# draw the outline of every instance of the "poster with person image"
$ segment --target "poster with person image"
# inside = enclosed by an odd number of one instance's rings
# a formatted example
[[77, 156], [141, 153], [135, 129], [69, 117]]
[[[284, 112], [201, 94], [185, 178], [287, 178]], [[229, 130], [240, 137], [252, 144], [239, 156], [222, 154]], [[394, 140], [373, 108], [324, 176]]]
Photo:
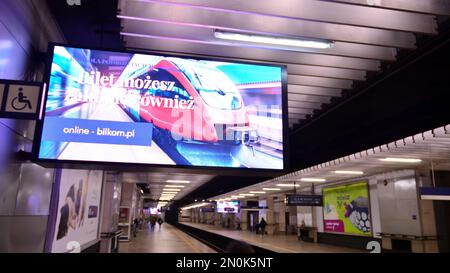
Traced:
[[323, 188], [324, 232], [330, 232], [343, 233], [355, 235], [372, 236], [370, 209], [368, 187], [367, 182], [359, 182], [355, 183]]
[[66, 169], [62, 170], [59, 194], [57, 216], [55, 224], [54, 235], [51, 252], [59, 253], [72, 251], [75, 246], [82, 247], [98, 238], [99, 214], [103, 176], [103, 172], [94, 170], [70, 170]]

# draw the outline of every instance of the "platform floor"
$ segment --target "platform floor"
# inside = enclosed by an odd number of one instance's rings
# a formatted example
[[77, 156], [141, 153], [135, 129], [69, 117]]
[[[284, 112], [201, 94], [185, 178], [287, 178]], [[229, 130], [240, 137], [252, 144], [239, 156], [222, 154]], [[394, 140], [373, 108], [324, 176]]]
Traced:
[[160, 231], [157, 224], [154, 232], [146, 228], [139, 230], [136, 237], [129, 242], [120, 242], [119, 251], [121, 253], [217, 253], [215, 251], [204, 244], [183, 232], [164, 222]]
[[243, 241], [249, 244], [280, 253], [364, 253], [365, 251], [356, 249], [336, 246], [299, 241], [296, 235], [266, 235], [262, 237], [259, 235], [249, 231], [243, 230], [244, 231], [226, 229], [211, 225], [186, 222], [182, 222], [182, 224], [188, 225], [193, 227], [211, 232], [234, 239]]

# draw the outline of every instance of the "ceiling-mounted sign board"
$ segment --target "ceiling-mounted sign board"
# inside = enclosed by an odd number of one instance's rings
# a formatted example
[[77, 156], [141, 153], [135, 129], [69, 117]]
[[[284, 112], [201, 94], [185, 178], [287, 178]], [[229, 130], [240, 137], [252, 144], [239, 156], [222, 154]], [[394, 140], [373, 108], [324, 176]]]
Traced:
[[286, 204], [289, 206], [322, 206], [322, 195], [316, 195], [296, 194], [292, 194], [290, 195], [286, 195]]
[[422, 200], [427, 200], [446, 201], [450, 201], [450, 187], [421, 187], [420, 190], [420, 195]]
[[0, 118], [26, 119], [30, 119], [34, 120], [39, 118], [41, 103], [43, 92], [43, 83], [6, 80], [0, 80]]

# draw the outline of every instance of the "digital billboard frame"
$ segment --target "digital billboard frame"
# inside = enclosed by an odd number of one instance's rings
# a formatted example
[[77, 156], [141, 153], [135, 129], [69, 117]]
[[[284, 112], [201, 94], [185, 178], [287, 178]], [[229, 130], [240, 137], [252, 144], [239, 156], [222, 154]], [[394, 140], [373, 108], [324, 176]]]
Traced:
[[49, 159], [39, 158], [39, 152], [42, 138], [45, 115], [45, 107], [41, 107], [40, 119], [36, 121], [36, 131], [33, 143], [33, 161], [45, 167], [56, 168], [72, 168], [137, 171], [145, 171], [172, 172], [175, 170], [185, 173], [193, 173], [216, 174], [219, 172], [224, 175], [234, 175], [238, 174], [244, 176], [250, 175], [269, 176], [274, 176], [284, 174], [289, 170], [288, 137], [288, 109], [287, 86], [287, 66], [276, 63], [261, 62], [215, 56], [209, 56], [147, 50], [143, 49], [123, 50], [76, 45], [72, 44], [50, 43], [48, 49], [48, 55], [44, 77], [44, 81], [45, 89], [42, 103], [45, 105], [48, 98], [51, 70], [54, 54], [54, 48], [58, 46], [82, 49], [96, 50], [114, 53], [123, 53], [152, 55], [185, 59], [222, 62], [230, 62], [238, 64], [246, 64], [253, 65], [277, 67], [281, 68], [281, 102], [283, 131], [283, 169], [248, 168], [230, 167], [196, 166], [137, 163], [96, 161], [67, 160]]

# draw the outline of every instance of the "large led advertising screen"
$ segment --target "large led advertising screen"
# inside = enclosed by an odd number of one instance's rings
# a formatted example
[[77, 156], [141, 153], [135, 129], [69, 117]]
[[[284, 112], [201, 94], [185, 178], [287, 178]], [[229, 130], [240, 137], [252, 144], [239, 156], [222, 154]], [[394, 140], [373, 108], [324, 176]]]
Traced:
[[323, 197], [324, 227], [324, 231], [329, 232], [343, 233], [355, 235], [371, 236], [372, 234], [370, 208], [368, 188], [367, 182], [357, 182], [355, 183], [323, 188]]
[[285, 67], [279, 66], [145, 54], [137, 53], [87, 49], [55, 45], [52, 49], [52, 59], [42, 127], [37, 153], [40, 160], [88, 162], [100, 162], [207, 167], [218, 167], [279, 170], [284, 170], [283, 104], [286, 84]]

